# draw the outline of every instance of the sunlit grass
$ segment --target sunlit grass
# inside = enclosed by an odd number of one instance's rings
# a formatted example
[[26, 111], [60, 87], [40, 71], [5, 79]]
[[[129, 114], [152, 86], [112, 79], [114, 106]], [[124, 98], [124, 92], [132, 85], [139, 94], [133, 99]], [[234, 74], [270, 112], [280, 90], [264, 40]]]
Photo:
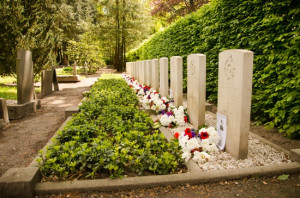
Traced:
[[59, 75], [73, 75], [73, 72], [71, 71], [65, 71], [61, 68], [62, 69], [56, 69], [56, 74]]
[[[0, 98], [3, 98], [7, 100], [17, 100], [17, 87], [5, 86], [0, 86]], [[36, 93], [40, 93], [41, 92], [41, 88], [39, 87], [34, 89]]]
[[7, 84], [16, 83], [17, 81], [17, 79], [15, 77], [11, 76], [0, 76], [0, 84]]

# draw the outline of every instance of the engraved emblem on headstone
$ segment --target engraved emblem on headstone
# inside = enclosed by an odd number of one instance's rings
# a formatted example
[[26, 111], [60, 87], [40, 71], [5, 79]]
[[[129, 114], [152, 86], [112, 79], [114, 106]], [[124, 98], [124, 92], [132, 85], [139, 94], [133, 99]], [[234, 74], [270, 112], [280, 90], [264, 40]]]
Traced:
[[190, 72], [191, 70], [191, 75], [194, 75], [196, 71], [195, 64], [193, 60], [191, 60], [190, 63], [190, 70], [191, 68]]
[[224, 71], [225, 77], [226, 75], [227, 80], [230, 80], [234, 78], [235, 74], [235, 68], [233, 62], [232, 55], [230, 55], [228, 59], [225, 62]]
[[175, 65], [174, 61], [171, 61], [171, 68], [170, 69], [172, 73], [175, 72]]

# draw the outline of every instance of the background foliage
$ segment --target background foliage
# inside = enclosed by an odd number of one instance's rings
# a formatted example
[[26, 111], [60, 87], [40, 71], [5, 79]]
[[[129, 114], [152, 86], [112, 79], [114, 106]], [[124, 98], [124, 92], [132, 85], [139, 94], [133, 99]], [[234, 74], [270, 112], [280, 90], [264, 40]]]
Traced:
[[215, 0], [210, 3], [205, 5], [198, 11], [176, 22], [164, 31], [156, 33], [155, 35], [135, 50], [128, 53], [127, 57], [129, 61], [141, 60], [179, 55], [184, 58], [184, 86], [186, 89], [186, 56], [192, 53], [202, 53], [206, 55], [207, 59], [207, 94], [210, 101], [217, 101], [218, 54], [222, 51], [228, 49], [247, 49], [254, 52], [253, 96], [252, 99], [252, 118], [259, 123], [265, 123], [270, 127], [278, 126], [281, 132], [285, 131], [289, 137], [299, 137], [300, 133], [300, 72], [299, 68], [300, 64], [299, 14], [300, 10], [300, 4], [295, 0], [274, 1], [272, 0]]

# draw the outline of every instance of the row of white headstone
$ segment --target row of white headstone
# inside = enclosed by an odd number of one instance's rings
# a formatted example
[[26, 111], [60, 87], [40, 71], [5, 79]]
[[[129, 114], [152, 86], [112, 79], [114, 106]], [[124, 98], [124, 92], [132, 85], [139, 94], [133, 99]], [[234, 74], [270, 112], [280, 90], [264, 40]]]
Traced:
[[[253, 62], [253, 52], [246, 50], [233, 49], [224, 51], [219, 54], [218, 89], [218, 109], [217, 111], [219, 115], [226, 118], [225, 128], [227, 129], [226, 142], [226, 151], [230, 153], [239, 160], [247, 157], [248, 149], [248, 143], [250, 127], [250, 112], [251, 106], [252, 84]], [[126, 67], [126, 71], [130, 76], [135, 78], [140, 84], [146, 85], [158, 90], [161, 96], [172, 96], [174, 99], [174, 105], [178, 106], [182, 105], [183, 99], [183, 61], [181, 56], [173, 56], [170, 60], [170, 93], [168, 82], [168, 58], [164, 58], [140, 61], [136, 62], [127, 62]], [[205, 123], [206, 84], [206, 56], [203, 54], [192, 54], [187, 57], [187, 110], [189, 117], [191, 123], [196, 127], [200, 126]]]

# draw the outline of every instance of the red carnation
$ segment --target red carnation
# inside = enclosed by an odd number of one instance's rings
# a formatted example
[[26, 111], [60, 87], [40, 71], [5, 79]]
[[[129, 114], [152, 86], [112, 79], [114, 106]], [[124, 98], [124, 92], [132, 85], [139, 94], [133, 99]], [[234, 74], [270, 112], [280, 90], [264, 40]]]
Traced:
[[179, 133], [177, 131], [174, 135], [174, 136], [177, 140], [179, 137]]
[[187, 116], [184, 116], [184, 120], [186, 124], [188, 121], [188, 120]]
[[210, 135], [206, 132], [201, 132], [200, 137], [202, 139], [207, 139], [209, 136]]

